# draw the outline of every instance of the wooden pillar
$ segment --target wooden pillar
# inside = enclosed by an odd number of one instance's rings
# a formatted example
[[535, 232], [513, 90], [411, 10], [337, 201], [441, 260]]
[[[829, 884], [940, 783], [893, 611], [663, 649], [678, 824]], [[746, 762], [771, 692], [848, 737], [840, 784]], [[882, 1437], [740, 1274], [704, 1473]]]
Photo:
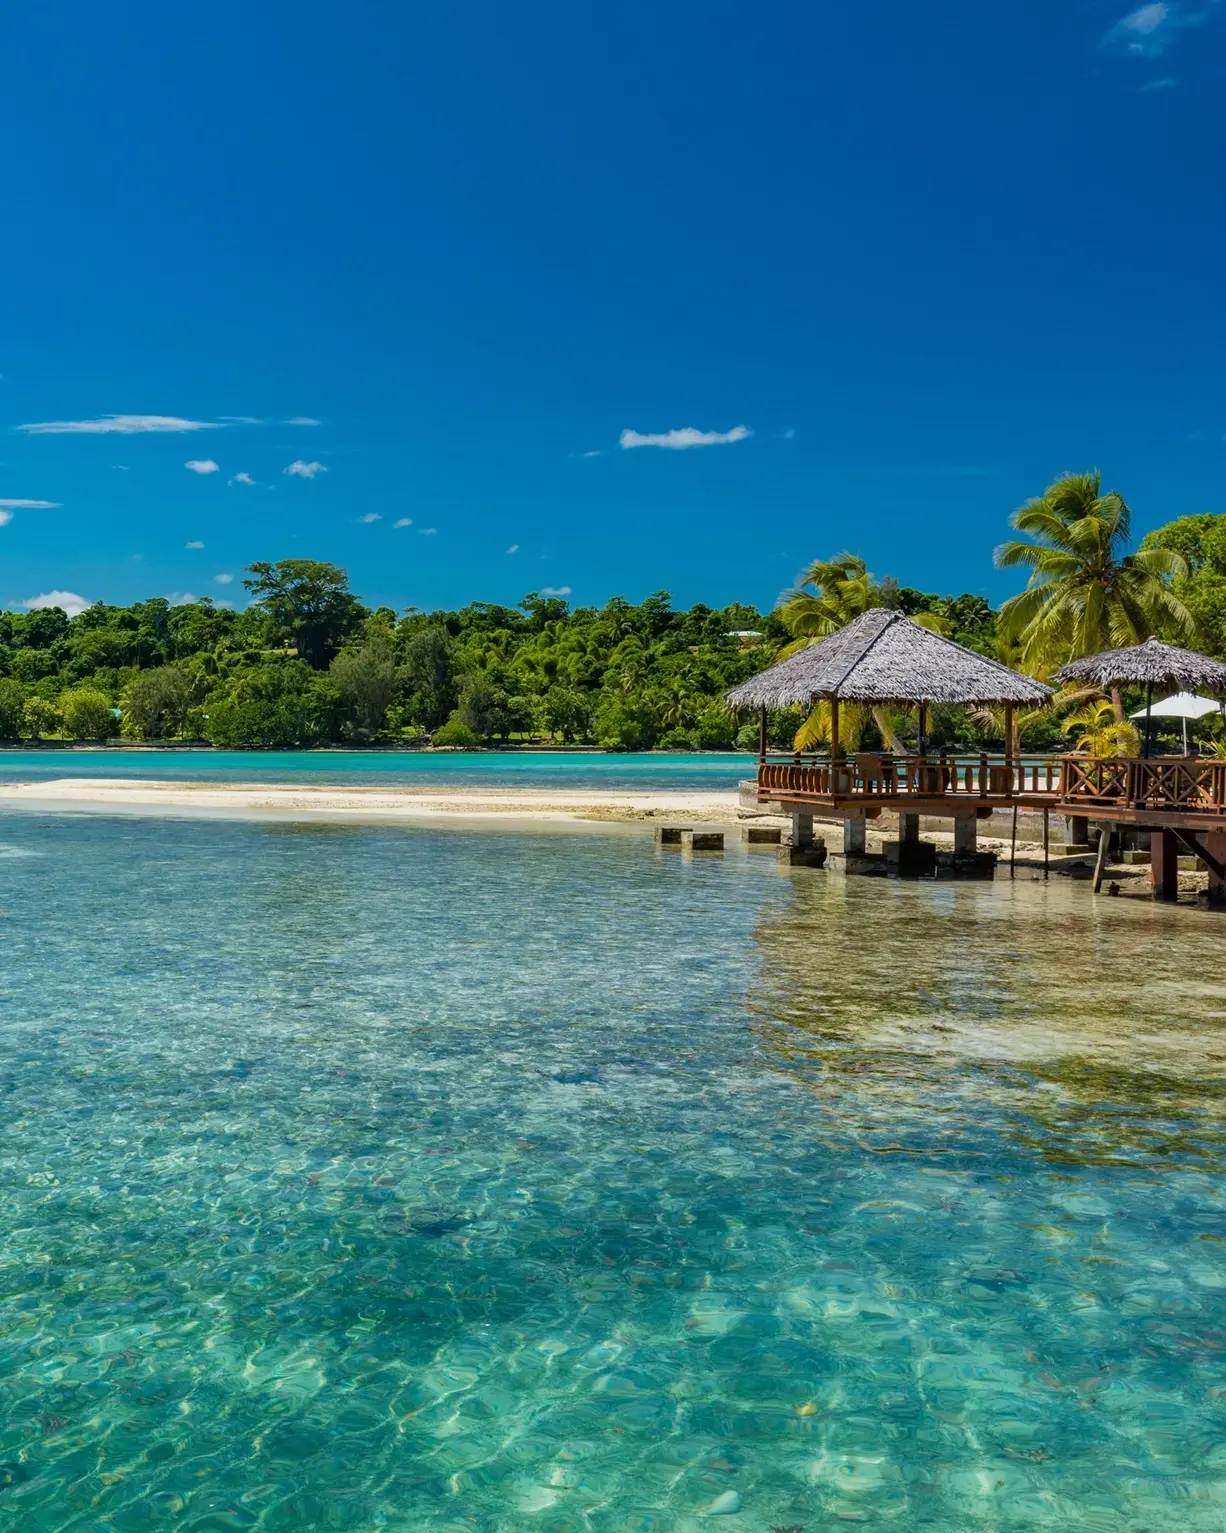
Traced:
[[[1005, 734], [1005, 746], [1004, 751], [1006, 768], [1012, 768], [1014, 753], [1014, 713], [1013, 704], [1007, 702], [1004, 706]], [[1013, 780], [1011, 770], [1008, 777], [1011, 793]]]
[[767, 708], [763, 705], [760, 710], [759, 729], [759, 760], [764, 763], [767, 755]]
[[831, 715], [830, 746], [831, 762], [838, 761], [840, 751], [839, 724], [840, 720], [839, 715], [840, 705], [837, 696], [830, 699]]
[[927, 712], [927, 703], [921, 702], [918, 707], [918, 753], [921, 758], [926, 754]]
[[847, 815], [844, 819], [844, 844], [843, 848], [845, 855], [865, 855], [867, 847], [866, 837], [867, 825], [866, 817], [861, 813], [854, 815]]
[[1178, 841], [1170, 829], [1154, 829], [1150, 831], [1151, 853], [1151, 879], [1154, 899], [1173, 901], [1178, 898]]
[[[1226, 831], [1216, 830], [1205, 833], [1204, 840], [1206, 849], [1217, 861], [1220, 865], [1226, 865]], [[1209, 868], [1208, 879], [1207, 900], [1210, 905], [1226, 907], [1226, 882]]]

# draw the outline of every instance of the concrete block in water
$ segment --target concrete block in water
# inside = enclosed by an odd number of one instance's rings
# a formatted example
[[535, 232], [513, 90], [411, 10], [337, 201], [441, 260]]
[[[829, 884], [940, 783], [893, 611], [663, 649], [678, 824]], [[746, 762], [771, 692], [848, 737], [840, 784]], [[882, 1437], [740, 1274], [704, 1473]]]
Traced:
[[936, 858], [936, 876], [943, 879], [948, 878], [991, 881], [994, 877], [998, 859], [997, 854], [991, 851], [953, 852], [938, 850]]
[[778, 860], [794, 867], [824, 868], [827, 862], [828, 850], [823, 841], [819, 840], [805, 847], [779, 846], [777, 853]]
[[936, 847], [931, 843], [911, 839], [884, 841], [882, 849], [889, 875], [906, 878], [936, 877]]
[[724, 851], [724, 831], [716, 831], [687, 829], [681, 831], [681, 845], [695, 851]]
[[749, 825], [744, 827], [742, 832], [744, 843], [752, 845], [780, 845], [782, 838], [781, 828], [756, 825]]
[[667, 845], [682, 845], [682, 836], [686, 833], [681, 827], [658, 827], [656, 833], [656, 840], [658, 844]]

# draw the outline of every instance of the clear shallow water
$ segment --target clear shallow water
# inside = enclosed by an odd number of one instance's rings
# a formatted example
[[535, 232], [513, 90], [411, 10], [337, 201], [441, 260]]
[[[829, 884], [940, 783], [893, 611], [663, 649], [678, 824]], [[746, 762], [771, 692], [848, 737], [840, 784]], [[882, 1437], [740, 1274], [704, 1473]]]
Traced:
[[386, 785], [548, 788], [598, 788], [612, 791], [711, 790], [734, 789], [739, 780], [755, 775], [756, 759], [746, 754], [509, 752], [450, 753], [369, 751], [261, 752], [48, 749], [0, 751], [0, 783], [29, 782], [63, 778], [152, 778], [160, 780], [259, 783], [288, 783], [357, 787]]
[[1221, 1529], [1226, 1511], [1226, 1222], [1221, 1191], [1226, 1009], [1219, 919], [1187, 910], [1099, 902], [1068, 886], [901, 886], [782, 871], [760, 854], [686, 860], [641, 838], [14, 816], [0, 818], [4, 963], [1, 975], [0, 1525], [32, 1533], [133, 1529], [584, 1530], [956, 1529]]

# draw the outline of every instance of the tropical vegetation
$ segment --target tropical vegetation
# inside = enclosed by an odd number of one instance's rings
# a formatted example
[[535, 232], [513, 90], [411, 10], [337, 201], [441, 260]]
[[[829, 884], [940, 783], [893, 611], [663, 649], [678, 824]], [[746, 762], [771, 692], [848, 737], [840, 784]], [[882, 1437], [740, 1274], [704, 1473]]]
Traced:
[[[205, 599], [176, 604], [159, 597], [125, 606], [98, 603], [71, 617], [58, 607], [0, 613], [0, 740], [204, 741], [229, 749], [417, 742], [456, 747], [535, 741], [623, 750], [756, 748], [758, 721], [734, 718], [721, 703], [723, 692], [788, 652], [825, 636], [871, 606], [890, 606], [972, 648], [1044, 677], [1075, 656], [1156, 635], [1226, 658], [1226, 515], [1203, 514], [1174, 520], [1131, 548], [1129, 507], [1094, 474], [1065, 475], [1014, 515], [1015, 538], [997, 550], [1000, 566], [1028, 571], [1027, 587], [996, 610], [980, 595], [927, 593], [869, 573], [862, 559], [847, 552], [815, 561], [769, 613], [745, 604], [675, 608], [668, 593], [574, 609], [562, 598], [531, 592], [514, 607], [477, 601], [457, 610], [403, 611], [365, 606], [336, 565], [305, 559], [255, 563], [246, 572], [250, 603], [241, 611]], [[1126, 738], [1129, 697], [1098, 698], [1083, 691], [1069, 696], [1064, 710], [1027, 713], [1014, 720], [1023, 744], [1038, 749], [1077, 739], [1102, 750]], [[991, 710], [933, 708], [928, 726], [934, 746], [987, 746], [1002, 743], [1003, 718]], [[842, 720], [843, 736], [906, 746], [916, 723], [902, 711], [876, 710]], [[807, 717], [787, 709], [767, 719], [775, 747], [821, 740], [829, 723], [819, 708]]]

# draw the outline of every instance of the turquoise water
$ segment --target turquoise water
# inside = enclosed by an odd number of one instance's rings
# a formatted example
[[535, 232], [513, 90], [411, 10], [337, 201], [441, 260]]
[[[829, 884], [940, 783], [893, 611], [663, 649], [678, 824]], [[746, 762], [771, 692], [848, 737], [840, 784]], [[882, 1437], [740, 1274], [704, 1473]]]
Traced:
[[12, 814], [0, 817], [0, 1041], [5, 1095], [0, 1155], [0, 1527], [31, 1533], [177, 1529], [758, 1533], [791, 1528], [1220, 1530], [1226, 1519], [1226, 1233], [1222, 1188], [1226, 1005], [1220, 917], [1107, 900], [1063, 884], [895, 885], [780, 869], [769, 854], [690, 858], [637, 836], [177, 822]]
[[227, 781], [249, 783], [290, 783], [355, 787], [384, 785], [549, 788], [592, 788], [634, 791], [732, 789], [740, 779], [754, 776], [757, 760], [749, 754], [508, 752], [451, 753], [401, 751], [230, 752], [206, 750], [47, 750], [0, 751], [0, 783], [43, 781], [67, 777], [106, 778], [138, 777], [177, 781]]

